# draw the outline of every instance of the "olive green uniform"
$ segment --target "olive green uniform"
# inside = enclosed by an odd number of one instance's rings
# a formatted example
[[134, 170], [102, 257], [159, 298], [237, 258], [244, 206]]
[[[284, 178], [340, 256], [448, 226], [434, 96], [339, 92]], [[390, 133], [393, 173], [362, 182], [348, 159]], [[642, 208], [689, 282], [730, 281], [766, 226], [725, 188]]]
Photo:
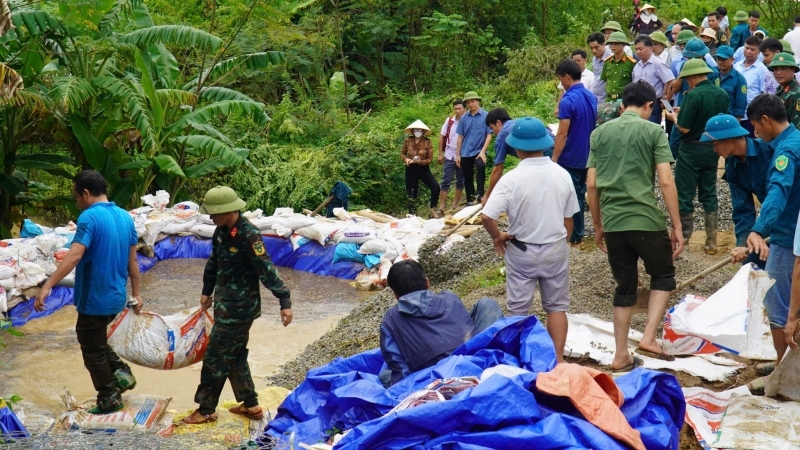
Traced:
[[783, 102], [787, 113], [788, 119], [795, 127], [800, 128], [800, 84], [793, 78], [787, 86], [779, 86], [777, 93], [777, 95]]
[[214, 323], [204, 357], [200, 383], [194, 401], [200, 405], [199, 412], [205, 415], [214, 413], [219, 401], [219, 397], [226, 380], [230, 380], [236, 400], [251, 408], [259, 404], [247, 361], [249, 330], [254, 320], [261, 316], [261, 305], [259, 281], [279, 299], [281, 309], [291, 309], [290, 292], [279, 276], [266, 250], [259, 229], [241, 215], [232, 228], [217, 227], [213, 236], [211, 253], [204, 272], [202, 294], [209, 296], [214, 293]]
[[610, 102], [621, 99], [621, 95], [625, 86], [632, 82], [632, 73], [637, 61], [630, 56], [624, 55], [620, 61], [615, 59], [614, 54], [605, 59], [603, 69], [601, 73], [601, 80], [606, 82], [607, 101]]
[[675, 179], [679, 202], [680, 215], [693, 214], [695, 192], [706, 213], [718, 211], [718, 202], [716, 188], [718, 157], [710, 143], [701, 143], [700, 139], [705, 129], [705, 125], [710, 118], [719, 114], [727, 114], [730, 100], [726, 91], [705, 79], [684, 95], [678, 117], [677, 126], [690, 129], [688, 133], [683, 134], [679, 148], [675, 171]]

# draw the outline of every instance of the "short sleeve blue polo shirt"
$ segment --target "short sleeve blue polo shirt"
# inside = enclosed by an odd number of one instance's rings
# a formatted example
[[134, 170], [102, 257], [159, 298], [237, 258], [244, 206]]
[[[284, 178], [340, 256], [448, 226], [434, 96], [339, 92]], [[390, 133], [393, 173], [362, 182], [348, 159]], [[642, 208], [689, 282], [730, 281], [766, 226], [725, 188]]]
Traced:
[[571, 121], [564, 148], [557, 161], [559, 165], [566, 168], [585, 169], [590, 151], [590, 135], [595, 130], [596, 121], [597, 101], [595, 95], [585, 88], [582, 83], [576, 83], [566, 90], [559, 106], [559, 119], [567, 119]]
[[473, 157], [478, 155], [483, 147], [487, 135], [492, 134], [492, 130], [486, 123], [487, 112], [483, 108], [479, 108], [478, 112], [473, 115], [469, 110], [464, 114], [459, 122], [456, 130], [457, 134], [463, 136], [460, 157]]

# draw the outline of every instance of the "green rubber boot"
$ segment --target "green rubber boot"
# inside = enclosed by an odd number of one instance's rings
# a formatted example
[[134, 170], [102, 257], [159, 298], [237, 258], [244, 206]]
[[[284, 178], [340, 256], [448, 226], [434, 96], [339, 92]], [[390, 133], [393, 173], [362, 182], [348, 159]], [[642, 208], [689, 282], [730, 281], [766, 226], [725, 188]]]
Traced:
[[96, 406], [87, 410], [88, 413], [97, 415], [108, 414], [116, 412], [122, 410], [124, 407], [120, 394], [116, 394], [116, 395], [110, 398], [102, 400], [98, 400]]
[[716, 245], [717, 241], [716, 237], [718, 226], [718, 212], [706, 212], [704, 218], [704, 223], [706, 238], [704, 248], [706, 254], [711, 255], [717, 254], [717, 247]]
[[135, 378], [132, 373], [129, 367], [124, 368], [126, 369], [119, 369], [114, 372], [115, 381], [118, 388], [121, 393], [131, 390], [135, 388], [137, 383]]
[[680, 219], [682, 230], [683, 237], [686, 242], [690, 239], [693, 232], [693, 214], [680, 214]]

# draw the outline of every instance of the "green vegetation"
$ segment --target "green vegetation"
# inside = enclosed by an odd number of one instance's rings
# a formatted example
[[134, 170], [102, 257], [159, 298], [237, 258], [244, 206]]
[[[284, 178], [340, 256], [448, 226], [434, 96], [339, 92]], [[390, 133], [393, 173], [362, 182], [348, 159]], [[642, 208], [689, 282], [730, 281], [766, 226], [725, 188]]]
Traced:
[[[83, 167], [100, 170], [110, 182], [112, 199], [123, 207], [138, 206], [140, 196], [164, 188], [174, 201], [197, 200], [213, 185], [229, 184], [248, 200], [248, 207], [270, 211], [277, 206], [311, 209], [323, 200], [336, 180], [345, 180], [354, 190], [353, 203], [399, 214], [404, 206], [403, 169], [398, 156], [406, 124], [421, 118], [434, 132], [434, 143], [452, 101], [471, 89], [484, 96], [483, 108], [506, 107], [513, 117], [533, 115], [551, 122], [556, 94], [554, 66], [574, 48], [585, 47], [585, 36], [610, 19], [627, 25], [633, 9], [628, 1], [578, 0], [571, 2], [466, 0], [457, 4], [416, 0], [202, 0], [178, 2], [165, 0], [0, 0], [0, 146], [0, 235], [5, 237], [26, 213], [62, 221], [76, 216], [68, 179]], [[725, 2], [730, 12], [761, 8], [767, 30], [781, 36], [799, 7], [789, 0], [737, 1]], [[715, 5], [705, 0], [654, 1], [664, 22], [688, 17], [696, 23]]]
[[505, 266], [501, 262], [470, 273], [463, 279], [459, 283], [453, 291], [462, 298], [475, 291], [481, 289], [489, 288], [501, 285], [505, 283], [505, 278], [504, 271], [500, 270]]

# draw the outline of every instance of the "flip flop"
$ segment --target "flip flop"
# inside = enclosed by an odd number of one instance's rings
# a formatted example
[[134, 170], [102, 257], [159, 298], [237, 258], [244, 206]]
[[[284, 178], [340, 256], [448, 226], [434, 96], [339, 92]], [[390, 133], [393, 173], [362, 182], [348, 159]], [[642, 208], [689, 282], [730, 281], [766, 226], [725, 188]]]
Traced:
[[759, 396], [765, 396], [765, 391], [766, 383], [769, 379], [768, 375], [763, 377], [757, 378], [748, 383], [747, 386], [750, 391], [752, 395]]
[[263, 408], [256, 413], [250, 411], [245, 407], [243, 403], [240, 404], [233, 407], [229, 408], [229, 412], [246, 417], [251, 420], [263, 420], [264, 416]]
[[755, 365], [755, 371], [760, 375], [765, 376], [769, 375], [774, 371], [775, 367], [775, 362], [767, 362], [765, 363], [760, 363]]
[[[197, 425], [204, 424], [217, 421], [218, 417], [216, 413], [205, 415], [199, 413], [199, 409], [197, 409], [188, 416], [181, 419], [181, 423], [189, 425]], [[194, 420], [191, 418], [195, 416], [195, 412], [203, 418], [200, 420]]]
[[667, 361], [674, 361], [675, 359], [674, 355], [669, 355], [662, 351], [659, 353], [652, 352], [641, 348], [636, 348], [635, 352], [641, 355], [660, 360]]
[[612, 369], [611, 371], [612, 375], [621, 375], [629, 373], [637, 368], [642, 366], [644, 364], [643, 360], [633, 355], [633, 362], [627, 366], [619, 369]]

